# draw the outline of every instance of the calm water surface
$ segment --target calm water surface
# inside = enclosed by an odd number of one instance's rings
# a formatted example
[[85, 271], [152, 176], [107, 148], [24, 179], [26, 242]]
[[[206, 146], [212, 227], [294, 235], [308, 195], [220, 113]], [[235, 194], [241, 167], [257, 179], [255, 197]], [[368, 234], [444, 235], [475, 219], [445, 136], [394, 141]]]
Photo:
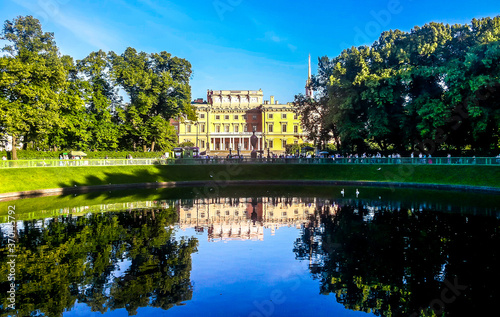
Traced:
[[[1, 235], [1, 316], [206, 316], [434, 316], [459, 316], [484, 315], [495, 308], [500, 295], [500, 231], [500, 212], [498, 195], [361, 188], [356, 198], [356, 188], [343, 188], [321, 187], [256, 189], [242, 188], [225, 189], [208, 196], [198, 194], [201, 190], [183, 189], [129, 192], [29, 199], [0, 203]], [[15, 254], [15, 311], [8, 307], [10, 284], [7, 280], [11, 258], [8, 254]], [[10, 206], [16, 206], [15, 223], [9, 222], [7, 211]], [[15, 252], [11, 252], [9, 242], [15, 244]]]

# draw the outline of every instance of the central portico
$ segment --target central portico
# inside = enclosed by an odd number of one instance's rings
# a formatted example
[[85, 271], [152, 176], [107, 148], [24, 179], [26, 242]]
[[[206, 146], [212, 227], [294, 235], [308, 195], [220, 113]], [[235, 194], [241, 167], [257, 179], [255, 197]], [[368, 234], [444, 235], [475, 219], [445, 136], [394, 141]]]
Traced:
[[252, 150], [250, 139], [254, 131], [259, 140], [257, 146], [257, 150], [262, 150], [262, 106], [263, 94], [262, 90], [255, 91], [249, 90], [207, 90], [207, 125], [209, 128], [207, 131], [207, 138], [209, 138], [210, 150], [213, 154], [225, 154], [230, 150], [245, 153]]

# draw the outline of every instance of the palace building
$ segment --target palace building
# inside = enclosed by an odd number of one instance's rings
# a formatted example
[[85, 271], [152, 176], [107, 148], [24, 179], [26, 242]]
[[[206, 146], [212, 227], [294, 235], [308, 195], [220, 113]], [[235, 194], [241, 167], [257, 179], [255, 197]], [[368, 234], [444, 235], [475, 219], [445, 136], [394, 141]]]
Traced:
[[[207, 100], [197, 99], [192, 103], [197, 113], [197, 121], [191, 121], [180, 118], [173, 123], [177, 131], [179, 143], [192, 142], [200, 151], [210, 155], [224, 156], [228, 154], [237, 154], [248, 155], [252, 151], [251, 138], [254, 133], [257, 138], [257, 144], [255, 149], [265, 156], [274, 154], [278, 155], [285, 153], [287, 144], [300, 144], [306, 141], [306, 137], [301, 127], [300, 119], [294, 110], [292, 103], [281, 104], [270, 95], [270, 100], [264, 100], [263, 90], [207, 90]], [[310, 87], [311, 77], [311, 66], [309, 57], [309, 71], [306, 86], [306, 95], [312, 98], [313, 92]]]
[[256, 149], [265, 155], [270, 154], [284, 154], [286, 144], [302, 144], [305, 140], [305, 136], [300, 125], [300, 119], [295, 112], [292, 103], [281, 104], [271, 96], [269, 100], [263, 100], [263, 90], [207, 90], [207, 101], [196, 100], [193, 104], [196, 108], [198, 121], [178, 120], [174, 122], [178, 133], [179, 143], [186, 142], [191, 142], [202, 151], [206, 151], [210, 155], [226, 155], [230, 153], [246, 155], [252, 151], [250, 139], [254, 132], [258, 139]]

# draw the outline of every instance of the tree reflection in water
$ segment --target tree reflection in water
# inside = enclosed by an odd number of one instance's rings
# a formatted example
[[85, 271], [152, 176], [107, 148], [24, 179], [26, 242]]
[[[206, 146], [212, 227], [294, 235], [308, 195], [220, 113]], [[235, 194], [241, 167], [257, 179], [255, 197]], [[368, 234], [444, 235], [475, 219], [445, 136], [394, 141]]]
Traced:
[[[136, 314], [138, 308], [148, 306], [166, 309], [192, 298], [192, 287], [190, 279], [191, 265], [191, 254], [196, 251], [198, 242], [195, 238], [187, 239], [174, 239], [174, 231], [170, 227], [177, 219], [177, 214], [174, 208], [167, 209], [146, 209], [127, 212], [111, 212], [78, 217], [61, 217], [43, 221], [24, 221], [22, 229], [17, 236], [16, 281], [18, 288], [16, 294], [16, 316], [38, 315], [61, 316], [64, 311], [70, 309], [78, 302], [85, 303], [95, 312], [104, 312], [125, 307], [130, 316]], [[2, 236], [0, 261], [2, 273], [7, 271], [6, 232], [1, 232]], [[1, 283], [0, 301], [7, 308], [7, 292], [9, 285], [6, 281]], [[118, 275], [117, 270], [122, 259], [131, 262], [126, 271]], [[8, 311], [4, 309], [1, 316], [11, 315], [13, 311]]]
[[321, 294], [335, 293], [337, 301], [349, 309], [370, 312], [382, 316], [473, 316], [497, 310], [495, 301], [500, 297], [499, 285], [500, 279], [499, 227], [500, 221], [495, 217], [470, 216], [407, 208], [393, 210], [369, 207], [354, 203], [350, 205], [317, 207], [309, 222], [303, 226], [301, 235], [294, 244], [294, 251], [297, 259], [310, 260], [310, 270], [314, 277], [321, 281]]

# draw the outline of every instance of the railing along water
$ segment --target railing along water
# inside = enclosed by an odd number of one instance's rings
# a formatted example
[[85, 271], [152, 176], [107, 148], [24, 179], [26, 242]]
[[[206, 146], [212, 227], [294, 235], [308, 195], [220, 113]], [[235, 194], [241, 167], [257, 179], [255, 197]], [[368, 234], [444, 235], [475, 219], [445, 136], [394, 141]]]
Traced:
[[319, 157], [311, 158], [269, 158], [265, 157], [252, 159], [248, 157], [242, 158], [232, 158], [213, 157], [209, 158], [203, 158], [157, 159], [153, 158], [137, 159], [94, 159], [72, 160], [45, 159], [37, 160], [4, 160], [0, 161], [0, 168], [25, 168], [48, 167], [78, 167], [101, 166], [118, 166], [141, 165], [190, 165], [213, 164], [364, 164], [389, 164], [434, 165], [500, 165], [500, 157], [449, 157], [413, 158], [409, 157], [387, 158], [369, 157], [347, 158], [323, 158]]

